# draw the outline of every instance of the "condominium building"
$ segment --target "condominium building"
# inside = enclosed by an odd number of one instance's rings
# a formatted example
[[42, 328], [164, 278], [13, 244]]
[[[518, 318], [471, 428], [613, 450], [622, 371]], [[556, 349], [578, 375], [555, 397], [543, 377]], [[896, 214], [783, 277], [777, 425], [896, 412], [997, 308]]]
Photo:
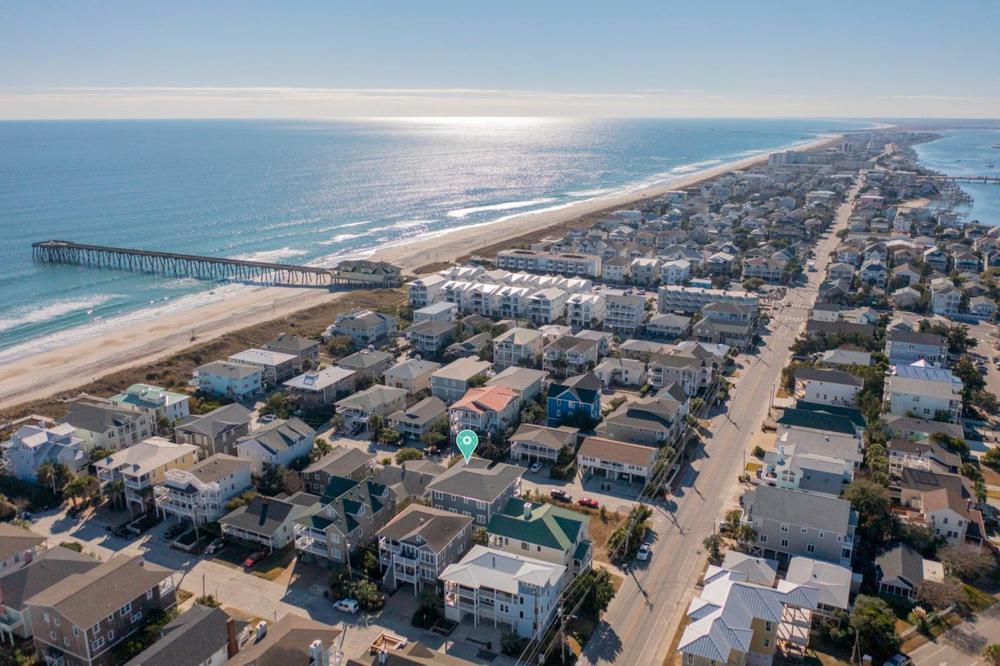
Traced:
[[604, 291], [605, 299], [605, 309], [604, 328], [621, 334], [630, 335], [637, 331], [642, 325], [646, 318], [646, 297], [641, 294], [634, 294], [627, 291], [616, 289], [609, 289]]
[[664, 285], [659, 288], [658, 295], [658, 305], [660, 313], [671, 312], [679, 312], [689, 314], [697, 313], [706, 305], [718, 302], [729, 302], [748, 305], [755, 317], [758, 311], [759, 303], [757, 296], [744, 291], [737, 291], [673, 285]]
[[592, 277], [601, 277], [601, 260], [600, 256], [569, 253], [559, 253], [522, 249], [512, 249], [499, 251], [496, 256], [497, 268], [514, 271], [526, 271], [536, 273], [552, 273], [564, 275], [582, 275]]

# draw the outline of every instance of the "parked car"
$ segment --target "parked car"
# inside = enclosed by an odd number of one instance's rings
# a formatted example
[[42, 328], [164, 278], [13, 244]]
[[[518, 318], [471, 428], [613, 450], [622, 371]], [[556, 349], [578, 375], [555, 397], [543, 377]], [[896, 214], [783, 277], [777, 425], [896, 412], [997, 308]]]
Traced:
[[534, 462], [530, 465], [529, 470], [533, 473], [537, 473], [542, 470], [542, 465], [540, 462], [536, 461], [537, 462]]
[[179, 536], [186, 531], [187, 527], [184, 523], [178, 523], [167, 528], [164, 532], [164, 538], [171, 540]]
[[912, 666], [913, 662], [909, 657], [902, 653], [898, 653], [888, 660], [884, 662], [884, 666]]
[[636, 556], [638, 560], [645, 561], [649, 559], [651, 555], [651, 551], [650, 546], [646, 543], [642, 543], [639, 547]]
[[550, 497], [553, 499], [564, 502], [572, 502], [572, 496], [565, 491], [561, 489], [551, 489], [550, 492]]
[[266, 423], [264, 424], [270, 423], [276, 420], [276, 416], [273, 414], [264, 414], [258, 419], [260, 423]]
[[596, 509], [600, 506], [598, 501], [588, 497], [584, 497], [579, 499], [577, 503], [582, 506], [589, 508]]
[[359, 604], [357, 600], [351, 598], [348, 598], [337, 601], [334, 605], [336, 609], [346, 613], [353, 614], [358, 612], [359, 608]]
[[266, 551], [260, 551], [253, 553], [244, 561], [244, 565], [247, 569], [252, 567], [266, 557], [267, 553]]

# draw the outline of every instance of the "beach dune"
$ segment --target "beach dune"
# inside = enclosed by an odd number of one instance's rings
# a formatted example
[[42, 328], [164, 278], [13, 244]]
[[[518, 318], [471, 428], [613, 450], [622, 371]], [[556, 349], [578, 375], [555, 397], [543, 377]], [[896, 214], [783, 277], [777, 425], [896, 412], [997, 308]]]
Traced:
[[[75, 340], [57, 348], [16, 357], [0, 366], [0, 409], [50, 396], [90, 382], [110, 372], [136, 366], [174, 354], [198, 342], [203, 342], [241, 328], [284, 317], [299, 310], [332, 301], [343, 295], [315, 289], [282, 287], [251, 289], [229, 298], [187, 310], [129, 324], [93, 337]], [[687, 187], [730, 171], [766, 162], [770, 152], [724, 164], [623, 193], [591, 199], [557, 208], [510, 215], [493, 222], [430, 235], [376, 251], [374, 258], [398, 264], [406, 273], [431, 263], [452, 261], [489, 245], [506, 241], [591, 214], [617, 209], [671, 190]], [[797, 146], [796, 150], [814, 149], [835, 141], [839, 137], [831, 136]]]

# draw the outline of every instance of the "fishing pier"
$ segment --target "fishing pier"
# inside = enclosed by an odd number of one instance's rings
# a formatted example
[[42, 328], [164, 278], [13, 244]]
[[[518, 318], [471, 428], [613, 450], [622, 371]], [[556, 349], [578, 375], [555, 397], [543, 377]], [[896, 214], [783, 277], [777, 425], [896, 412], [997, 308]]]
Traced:
[[390, 288], [402, 285], [402, 278], [398, 268], [385, 262], [362, 261], [344, 261], [331, 268], [274, 263], [85, 244], [62, 240], [46, 240], [32, 243], [33, 259], [38, 262], [177, 276], [216, 281], [229, 281], [269, 285], [362, 288]]

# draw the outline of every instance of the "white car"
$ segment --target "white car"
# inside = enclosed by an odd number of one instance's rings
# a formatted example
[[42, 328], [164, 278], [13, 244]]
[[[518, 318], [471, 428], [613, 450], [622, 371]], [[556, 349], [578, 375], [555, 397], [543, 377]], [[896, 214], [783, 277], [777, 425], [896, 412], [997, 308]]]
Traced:
[[541, 463], [536, 461], [530, 465], [529, 470], [533, 473], [537, 473], [542, 470], [542, 465]]
[[641, 561], [645, 561], [649, 559], [651, 555], [651, 550], [648, 544], [644, 543], [640, 545], [636, 555], [637, 559]]
[[359, 604], [357, 600], [348, 598], [337, 601], [335, 604], [336, 609], [346, 613], [353, 614], [358, 612], [359, 608]]

